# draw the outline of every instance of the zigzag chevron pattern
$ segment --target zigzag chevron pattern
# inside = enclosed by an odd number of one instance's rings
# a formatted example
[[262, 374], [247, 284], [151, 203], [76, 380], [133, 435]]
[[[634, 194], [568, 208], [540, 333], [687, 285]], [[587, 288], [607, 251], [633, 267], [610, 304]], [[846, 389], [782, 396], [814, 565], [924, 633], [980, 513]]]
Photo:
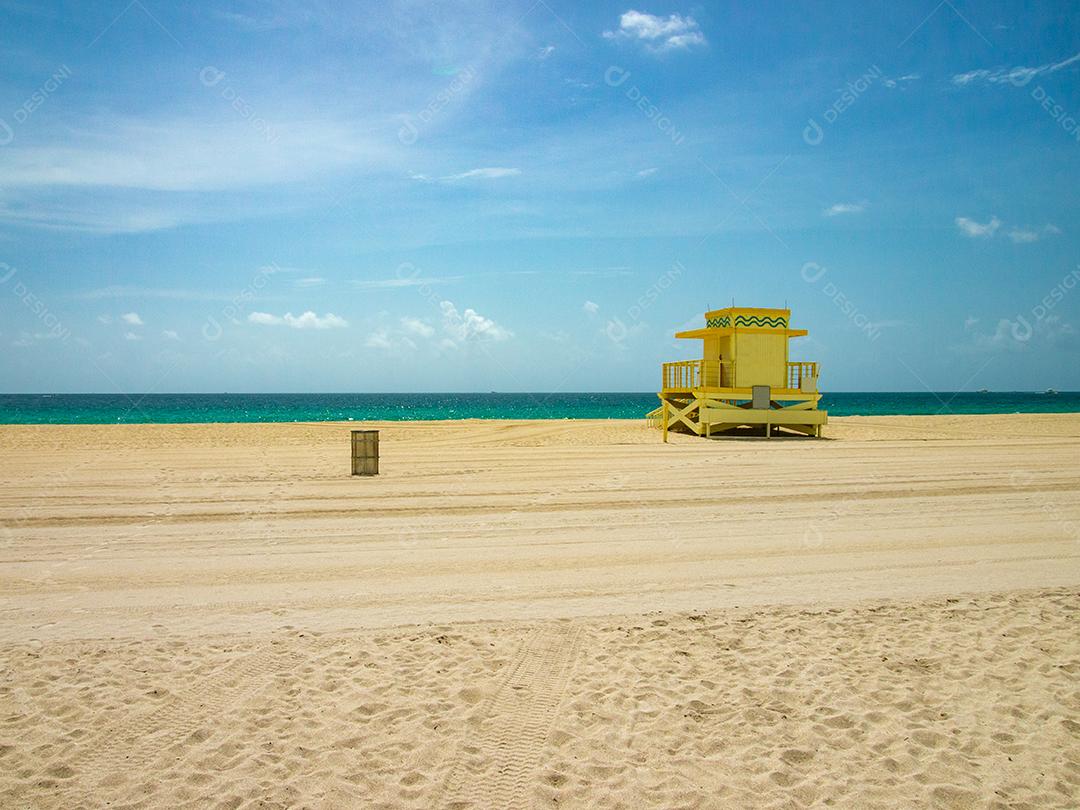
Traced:
[[[758, 327], [787, 328], [788, 324], [787, 318], [781, 316], [771, 317], [765, 316], [735, 315], [735, 326]], [[718, 328], [729, 327], [731, 323], [730, 316], [722, 316], [722, 317], [707, 319], [706, 327], [711, 328]]]

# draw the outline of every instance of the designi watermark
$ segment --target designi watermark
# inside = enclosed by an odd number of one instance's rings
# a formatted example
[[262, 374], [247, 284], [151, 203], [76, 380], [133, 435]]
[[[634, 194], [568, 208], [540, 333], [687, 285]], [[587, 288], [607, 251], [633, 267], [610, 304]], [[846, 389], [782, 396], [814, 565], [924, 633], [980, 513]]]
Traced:
[[[681, 145], [686, 137], [675, 127], [673, 122], [664, 114], [636, 84], [630, 84], [624, 91], [624, 95], [639, 109], [644, 117], [655, 125], [659, 131], [669, 137], [675, 145]], [[607, 85], [613, 88], [621, 88], [630, 78], [632, 72], [616, 65], [610, 65], [605, 72], [604, 80]]]
[[418, 140], [422, 130], [429, 126], [438, 115], [444, 109], [473, 82], [478, 72], [470, 65], [455, 73], [450, 83], [435, 94], [422, 109], [414, 114], [405, 115], [403, 122], [398, 131], [398, 139], [404, 146], [410, 146]]
[[[39, 87], [33, 92], [12, 112], [11, 117], [16, 127], [24, 124], [45, 101], [60, 88], [72, 74], [70, 68], [65, 64], [61, 64], [51, 76]], [[8, 145], [15, 140], [15, 127], [8, 123], [6, 119], [0, 117], [0, 146]]]
[[1030, 320], [1026, 315], [1018, 314], [1015, 320], [1010, 322], [1010, 330], [1014, 339], [1020, 342], [1026, 342], [1034, 335], [1035, 325], [1046, 319], [1051, 313], [1080, 282], [1080, 267], [1070, 272], [1056, 285], [1034, 306], [1029, 310]]
[[[12, 293], [41, 323], [48, 331], [44, 334], [51, 339], [58, 339], [62, 344], [66, 344], [71, 336], [70, 330], [63, 325], [58, 316], [50, 310], [46, 303], [33, 292], [20, 280], [16, 279], [12, 286]], [[0, 262], [0, 286], [5, 286], [14, 279], [17, 274], [17, 269], [8, 264]]]
[[[881, 331], [880, 327], [865, 314], [858, 307], [833, 281], [825, 280], [821, 287], [822, 293], [840, 310], [842, 314], [868, 337], [871, 341], [875, 341], [880, 337]], [[816, 262], [805, 262], [801, 269], [800, 273], [804, 281], [812, 285], [816, 285], [822, 282], [828, 271], [825, 267]]]
[[842, 114], [852, 107], [858, 100], [882, 75], [882, 71], [877, 65], [873, 65], [864, 74], [854, 81], [846, 83], [840, 90], [834, 101], [820, 115], [824, 125], [819, 123], [815, 118], [811, 117], [803, 131], [803, 139], [809, 146], [817, 146], [823, 142], [825, 135], [825, 128], [834, 124]]
[[1071, 135], [1080, 144], [1080, 122], [1049, 94], [1040, 84], [1033, 89], [1031, 96], [1067, 134]]
[[605, 330], [606, 335], [616, 344], [620, 344], [630, 336], [634, 326], [640, 324], [642, 315], [657, 301], [662, 294], [668, 290], [683, 273], [685, 269], [681, 262], [675, 261], [671, 269], [659, 276], [636, 300], [625, 312], [625, 317], [630, 326], [621, 318], [617, 316], [610, 319], [606, 325]]
[[199, 76], [200, 83], [207, 88], [215, 88], [221, 85], [219, 95], [246, 121], [258, 132], [262, 135], [269, 144], [276, 144], [279, 136], [273, 128], [265, 119], [258, 115], [252, 107], [229, 82], [222, 83], [226, 78], [226, 73], [213, 66], [206, 66], [200, 71]]
[[[237, 322], [247, 303], [253, 300], [256, 296], [267, 284], [270, 276], [280, 272], [280, 268], [275, 264], [261, 266], [251, 281], [240, 290], [221, 311], [221, 316], [226, 320], [233, 323]], [[219, 320], [214, 316], [208, 316], [202, 328], [202, 336], [209, 342], [217, 341], [224, 334], [224, 328]]]

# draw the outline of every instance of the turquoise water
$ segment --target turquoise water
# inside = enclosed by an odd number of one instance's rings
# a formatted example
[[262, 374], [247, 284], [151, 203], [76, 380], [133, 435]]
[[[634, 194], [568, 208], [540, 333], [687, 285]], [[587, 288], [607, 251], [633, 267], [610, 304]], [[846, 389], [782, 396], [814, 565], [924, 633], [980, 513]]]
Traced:
[[[516, 393], [465, 394], [435, 393], [419, 394], [113, 394], [0, 395], [0, 424], [84, 423], [89, 424], [132, 423], [257, 422], [380, 420], [625, 418], [640, 418], [659, 404], [655, 393]], [[974, 393], [847, 393], [826, 393], [821, 404], [833, 415], [959, 414], [1033, 412], [1080, 412], [1080, 391], [1048, 394], [1026, 392]]]

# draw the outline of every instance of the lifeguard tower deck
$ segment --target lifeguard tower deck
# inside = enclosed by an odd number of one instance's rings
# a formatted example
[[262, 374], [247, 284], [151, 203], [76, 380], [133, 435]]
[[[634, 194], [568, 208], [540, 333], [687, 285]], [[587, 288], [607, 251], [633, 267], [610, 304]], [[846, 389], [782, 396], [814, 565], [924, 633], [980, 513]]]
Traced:
[[703, 340], [703, 359], [665, 363], [662, 367], [662, 389], [658, 394], [662, 406], [649, 414], [650, 421], [662, 429], [666, 442], [669, 430], [687, 431], [706, 437], [741, 427], [759, 427], [770, 437], [777, 428], [819, 438], [828, 413], [819, 409], [818, 366], [816, 362], [789, 362], [789, 340], [808, 334], [806, 330], [790, 328], [790, 309], [730, 307], [705, 313], [705, 328], [675, 333], [676, 338]]

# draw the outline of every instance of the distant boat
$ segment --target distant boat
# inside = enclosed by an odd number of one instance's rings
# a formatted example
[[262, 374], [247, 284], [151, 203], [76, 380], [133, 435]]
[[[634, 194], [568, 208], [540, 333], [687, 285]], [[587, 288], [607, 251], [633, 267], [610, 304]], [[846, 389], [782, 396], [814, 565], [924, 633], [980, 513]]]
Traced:
[[1043, 393], [1046, 395], [1056, 395], [1059, 393], [1057, 390], [1050, 388], [1051, 389], [1046, 389]]
[[980, 389], [976, 392], [980, 394], [985, 394], [989, 393], [989, 389]]

